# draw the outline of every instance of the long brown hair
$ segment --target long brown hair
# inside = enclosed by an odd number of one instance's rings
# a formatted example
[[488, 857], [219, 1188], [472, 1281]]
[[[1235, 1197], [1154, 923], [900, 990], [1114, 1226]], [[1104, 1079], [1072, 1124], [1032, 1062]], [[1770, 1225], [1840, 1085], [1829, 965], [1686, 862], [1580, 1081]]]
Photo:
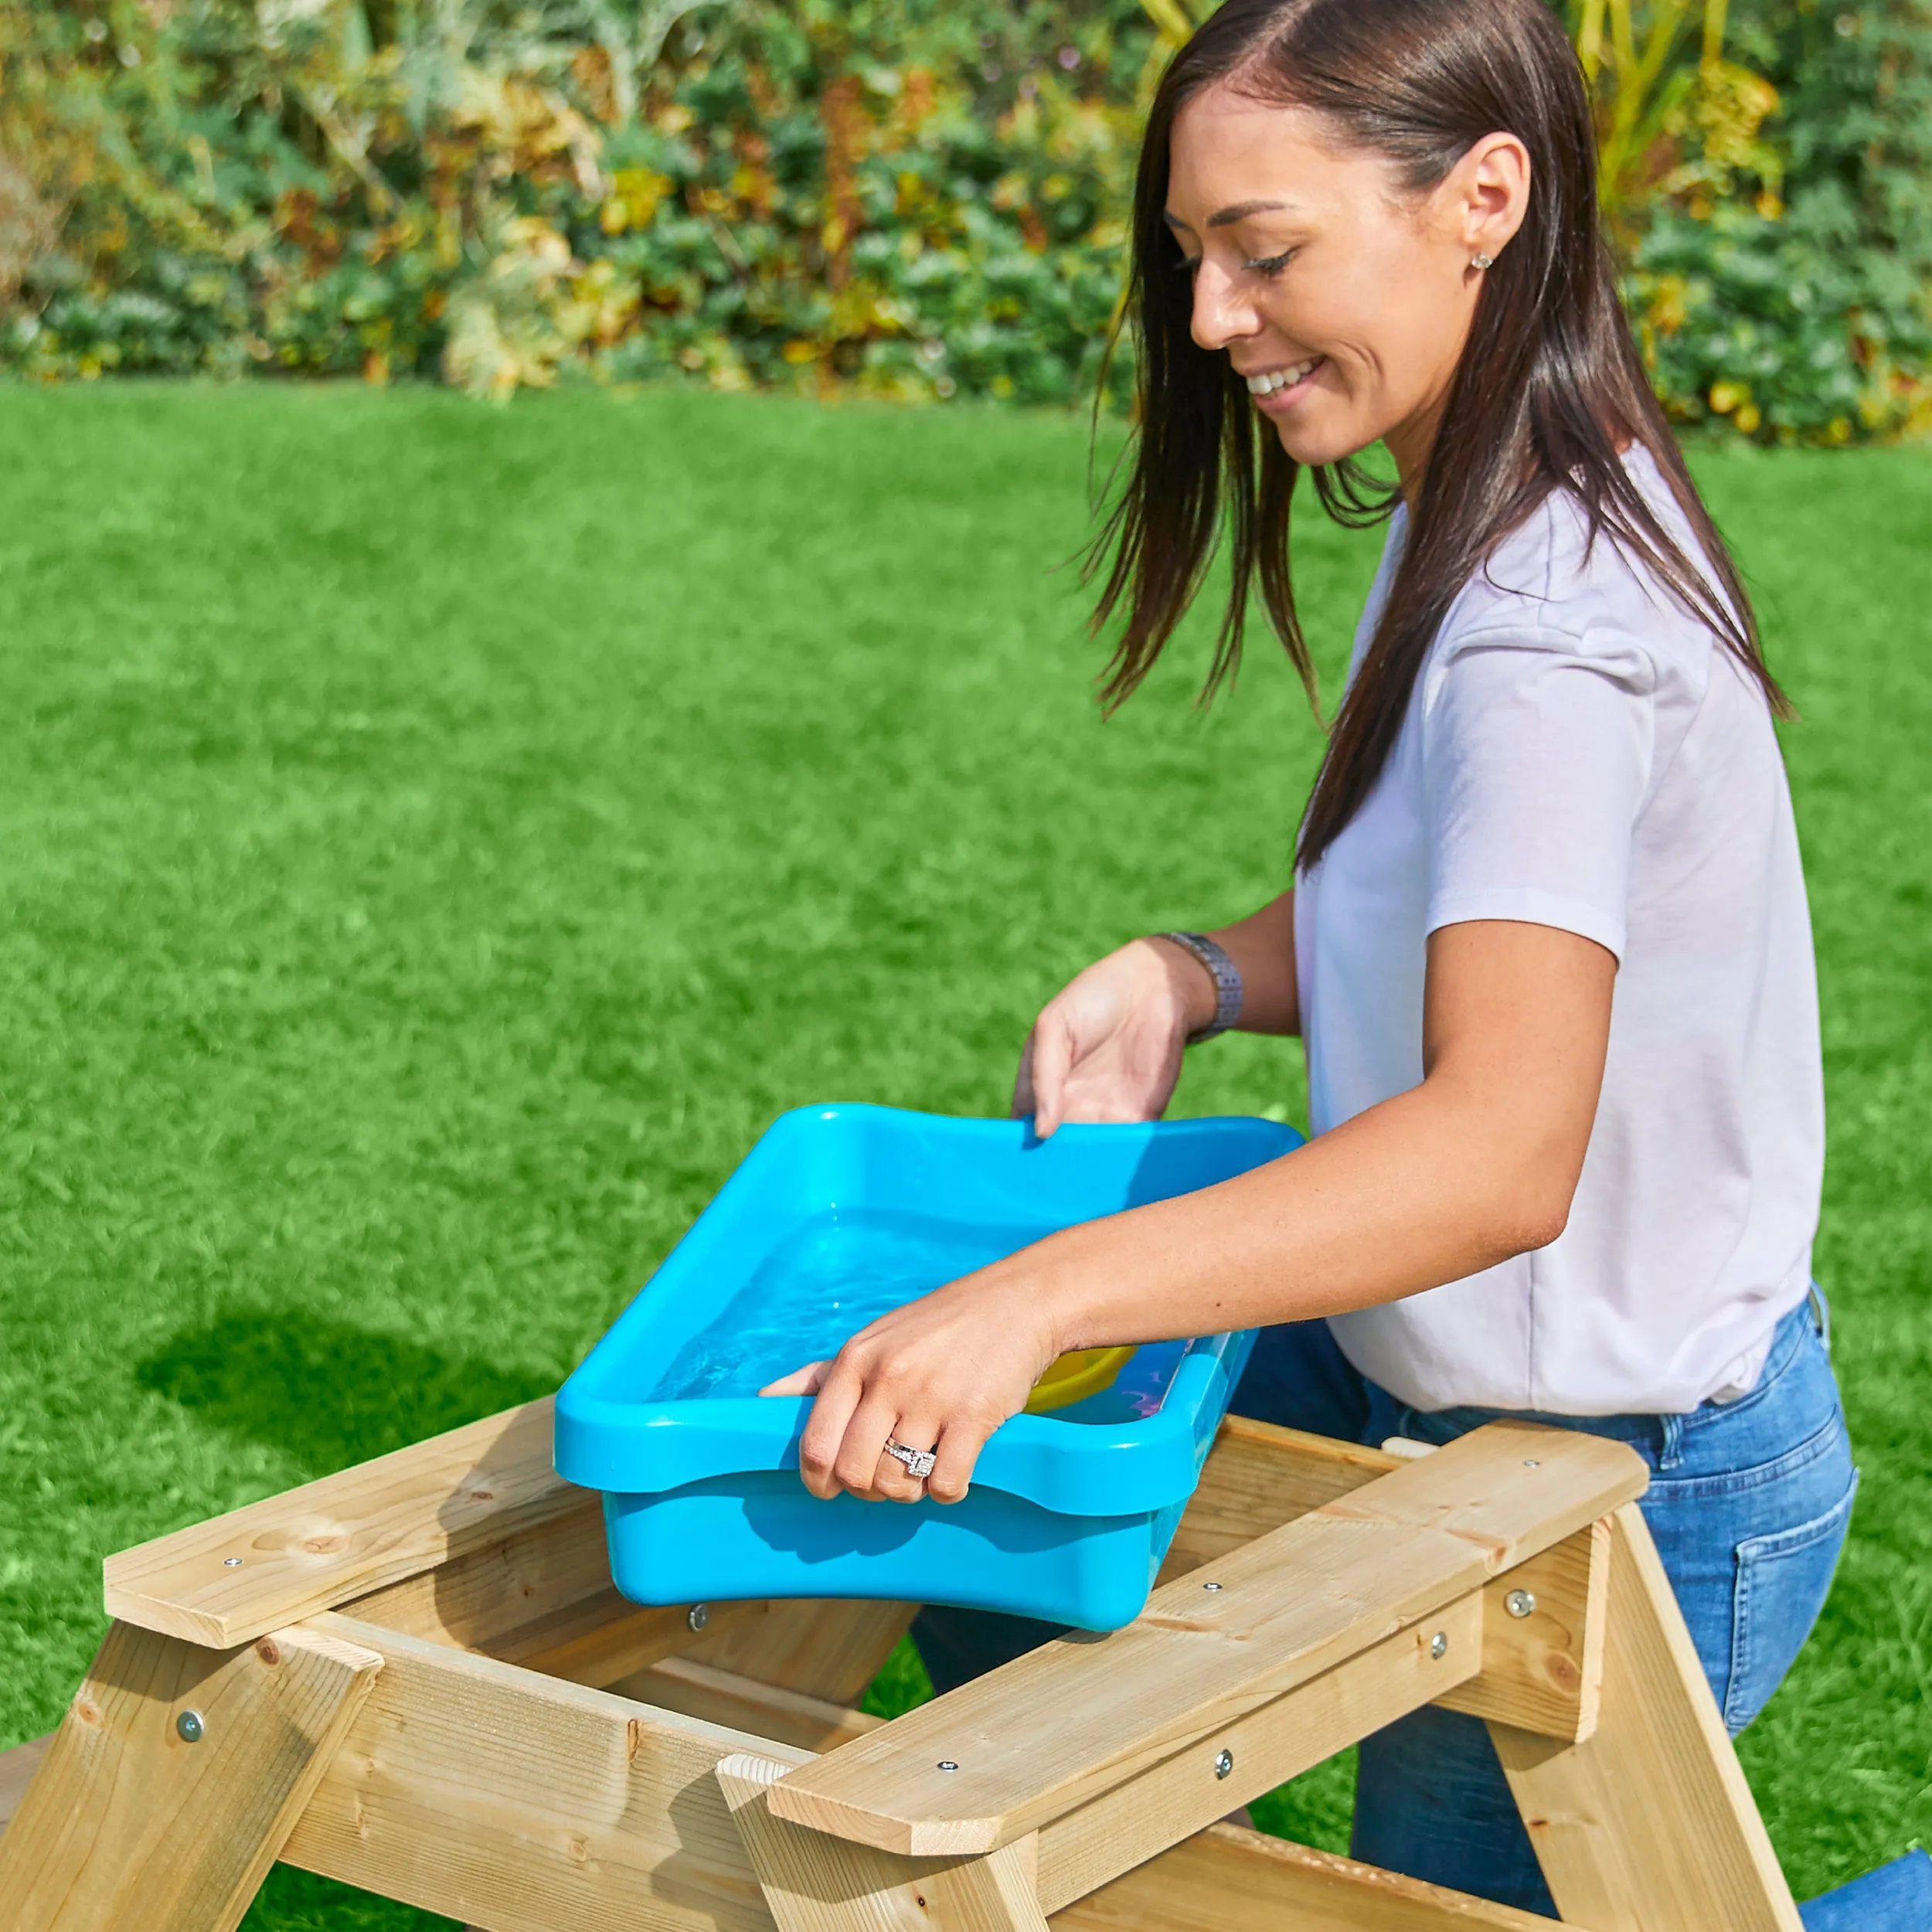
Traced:
[[[1273, 624], [1313, 699], [1315, 674], [1296, 614], [1289, 562], [1290, 512], [1301, 467], [1283, 450], [1226, 357], [1192, 341], [1191, 290], [1165, 219], [1170, 135], [1181, 107], [1205, 88], [1224, 81], [1253, 99], [1315, 111], [1349, 145], [1386, 156], [1408, 193], [1428, 192], [1484, 134], [1509, 131], [1522, 141], [1532, 162], [1528, 208], [1521, 227], [1484, 276], [1469, 337], [1454, 377], [1398, 569], [1372, 639], [1340, 708], [1297, 845], [1298, 866], [1312, 866], [1369, 796], [1397, 736], [1415, 679], [1450, 604], [1501, 541], [1560, 488], [1583, 505], [1590, 543], [1604, 529], [1737, 656], [1781, 714], [1789, 708], [1764, 662], [1752, 606], [1729, 552], [1702, 505], [1648, 383], [1616, 293], [1615, 273], [1598, 226], [1594, 131], [1580, 63], [1546, 0], [1226, 0], [1169, 66], [1152, 103], [1136, 184], [1128, 311], [1138, 351], [1139, 425], [1130, 474], [1089, 553], [1088, 574], [1104, 573], [1094, 623], [1126, 616], [1101, 695], [1111, 709], [1138, 686], [1194, 599], [1226, 525], [1233, 582], [1203, 696], [1210, 696], [1239, 662], [1247, 602], [1256, 580]], [[1387, 516], [1399, 494], [1349, 461], [1314, 470], [1316, 492], [1330, 515], [1357, 526]], [[1716, 586], [1674, 540], [1630, 479], [1617, 450], [1634, 438], [1653, 455], [1702, 549]]]

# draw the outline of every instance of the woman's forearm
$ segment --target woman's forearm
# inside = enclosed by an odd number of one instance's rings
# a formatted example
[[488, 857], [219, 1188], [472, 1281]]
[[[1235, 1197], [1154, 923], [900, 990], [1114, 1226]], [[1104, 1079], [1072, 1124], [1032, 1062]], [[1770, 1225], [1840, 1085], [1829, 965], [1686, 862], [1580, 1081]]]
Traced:
[[[981, 1447], [1019, 1409], [1057, 1352], [1081, 1346], [1137, 1342], [1281, 1323], [1386, 1301], [1461, 1277], [1553, 1240], [1563, 1227], [1588, 1145], [1607, 1050], [1616, 959], [1594, 941], [1550, 927], [1489, 920], [1444, 928], [1429, 939], [1420, 1082], [1271, 1165], [1209, 1188], [1065, 1230], [891, 1311], [851, 1337], [834, 1360], [804, 1365], [764, 1392], [817, 1396], [799, 1448], [801, 1475], [812, 1492], [955, 1500], [964, 1493]], [[884, 1450], [893, 1440], [935, 1447], [938, 1460], [923, 1490]], [[1280, 942], [1292, 916], [1284, 900], [1264, 913], [1256, 957], [1293, 957]], [[1106, 972], [1097, 973], [1089, 1019], [1102, 1036], [1117, 998]], [[1127, 985], [1149, 961], [1134, 948], [1122, 948], [1114, 975]], [[1178, 1058], [1177, 1014], [1169, 1006], [1156, 1042], [1161, 1054]], [[1264, 975], [1264, 1000], [1282, 992], [1279, 975]], [[1104, 1118], [1150, 1118], [1126, 1107]]]
[[1478, 1271], [1543, 1243], [1560, 1231], [1563, 1205], [1536, 1204], [1519, 1179], [1532, 1164], [1520, 1150], [1501, 1150], [1482, 1138], [1485, 1114], [1420, 1087], [1376, 1107], [1282, 1159], [1214, 1186], [1070, 1229], [1042, 1243], [1026, 1256], [1026, 1293], [1045, 1310], [1054, 1351], [1192, 1335], [1308, 1319], [1393, 1300]]
[[1447, 929], [1431, 941], [1431, 991], [1424, 1080], [1277, 1162], [1210, 1188], [1066, 1230], [1017, 1257], [1060, 1349], [1189, 1335], [1305, 1318], [1384, 1302], [1466, 1276], [1553, 1240], [1562, 1230], [1587, 1150], [1607, 1041], [1615, 961], [1590, 942], [1543, 928], [1494, 924]]
[[[1227, 952], [1243, 978], [1243, 1002], [1238, 1030], [1268, 1035], [1292, 1035], [1300, 1031], [1299, 1000], [1294, 947], [1294, 893], [1292, 888], [1243, 920], [1211, 931], [1209, 935]], [[1172, 960], [1174, 978], [1186, 1004], [1189, 1032], [1198, 1032], [1213, 1021], [1216, 1009], [1216, 989], [1212, 975], [1188, 950], [1156, 939]]]

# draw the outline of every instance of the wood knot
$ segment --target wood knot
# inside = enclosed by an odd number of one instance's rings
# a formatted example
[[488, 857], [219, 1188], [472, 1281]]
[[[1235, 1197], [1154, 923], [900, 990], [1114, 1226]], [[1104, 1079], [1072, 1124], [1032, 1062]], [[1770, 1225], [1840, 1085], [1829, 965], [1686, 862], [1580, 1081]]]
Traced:
[[72, 1706], [72, 1711], [77, 1721], [90, 1726], [97, 1726], [103, 1722], [102, 1713], [97, 1706], [83, 1696], [76, 1699]]
[[270, 1666], [277, 1665], [281, 1660], [281, 1654], [278, 1647], [270, 1638], [264, 1637], [257, 1642], [254, 1648], [257, 1655], [264, 1663]]
[[473, 1502], [486, 1503], [495, 1500], [495, 1492], [487, 1489], [478, 1489], [470, 1492], [468, 1499]]

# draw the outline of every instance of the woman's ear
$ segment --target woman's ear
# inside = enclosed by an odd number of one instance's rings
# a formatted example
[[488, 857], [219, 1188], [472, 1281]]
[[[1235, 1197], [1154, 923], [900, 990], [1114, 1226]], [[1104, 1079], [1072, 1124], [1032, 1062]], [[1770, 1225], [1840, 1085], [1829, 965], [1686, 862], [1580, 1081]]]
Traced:
[[1471, 254], [1496, 257], [1519, 229], [1526, 214], [1531, 165], [1527, 148], [1518, 136], [1499, 131], [1481, 138], [1470, 148], [1453, 173], [1453, 216], [1458, 223], [1461, 243]]

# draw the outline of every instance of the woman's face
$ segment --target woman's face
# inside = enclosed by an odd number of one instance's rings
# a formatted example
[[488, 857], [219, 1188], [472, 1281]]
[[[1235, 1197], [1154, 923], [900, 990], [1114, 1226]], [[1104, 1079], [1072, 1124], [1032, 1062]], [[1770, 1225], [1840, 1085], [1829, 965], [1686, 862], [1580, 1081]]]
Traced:
[[1327, 464], [1386, 440], [1409, 487], [1419, 478], [1474, 312], [1483, 273], [1470, 264], [1478, 252], [1496, 257], [1521, 223], [1529, 182], [1528, 154], [1515, 136], [1498, 133], [1478, 141], [1433, 191], [1405, 196], [1390, 162], [1373, 152], [1338, 145], [1319, 116], [1302, 109], [1260, 104], [1223, 86], [1204, 90], [1182, 108], [1172, 131], [1167, 218], [1193, 277], [1192, 337], [1205, 349], [1226, 352], [1288, 454], [1302, 464]]

